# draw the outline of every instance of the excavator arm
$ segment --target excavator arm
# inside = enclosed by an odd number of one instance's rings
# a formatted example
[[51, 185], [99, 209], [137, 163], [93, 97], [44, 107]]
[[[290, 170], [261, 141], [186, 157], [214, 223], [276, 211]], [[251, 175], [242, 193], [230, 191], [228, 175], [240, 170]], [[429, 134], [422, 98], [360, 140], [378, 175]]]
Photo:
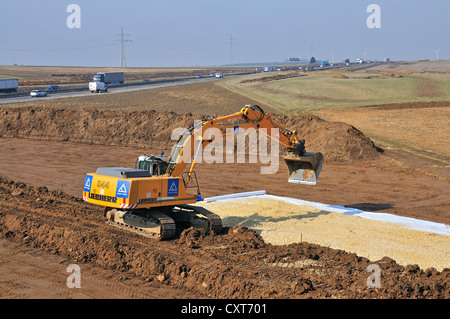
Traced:
[[[174, 237], [182, 225], [189, 225], [219, 234], [222, 230], [222, 222], [219, 216], [204, 209], [191, 205], [199, 200], [200, 193], [193, 170], [201, 149], [211, 143], [227, 139], [230, 143], [235, 130], [254, 128], [276, 140], [288, 149], [289, 153], [284, 159], [288, 166], [289, 182], [307, 184], [316, 184], [323, 162], [322, 153], [309, 153], [305, 151], [304, 141], [298, 138], [297, 133], [277, 123], [257, 105], [243, 107], [240, 112], [226, 116], [196, 122], [192, 128], [185, 130], [172, 150], [171, 156], [160, 155], [154, 156], [142, 155], [138, 157], [135, 168], [115, 167], [105, 167], [97, 168], [96, 173], [86, 173], [83, 190], [83, 200], [93, 204], [105, 207], [105, 215], [108, 224], [147, 236], [156, 237], [162, 240]], [[197, 188], [197, 194], [192, 194], [192, 188]], [[279, 151], [272, 148], [271, 153]]]
[[[189, 164], [187, 175], [190, 178], [200, 151], [210, 143], [226, 139], [231, 129], [244, 129], [253, 128], [266, 134], [273, 139], [277, 139], [280, 144], [287, 148], [289, 154], [283, 158], [288, 166], [289, 182], [315, 185], [320, 174], [323, 163], [323, 157], [321, 153], [309, 153], [305, 151], [305, 141], [300, 139], [295, 131], [290, 130], [284, 126], [274, 121], [270, 115], [265, 114], [263, 110], [257, 105], [247, 105], [238, 112], [230, 115], [199, 121], [192, 127], [183, 133], [172, 150], [165, 175], [172, 176], [180, 176]], [[221, 134], [215, 135], [213, 139], [208, 139], [204, 133], [211, 128], [219, 129]]]

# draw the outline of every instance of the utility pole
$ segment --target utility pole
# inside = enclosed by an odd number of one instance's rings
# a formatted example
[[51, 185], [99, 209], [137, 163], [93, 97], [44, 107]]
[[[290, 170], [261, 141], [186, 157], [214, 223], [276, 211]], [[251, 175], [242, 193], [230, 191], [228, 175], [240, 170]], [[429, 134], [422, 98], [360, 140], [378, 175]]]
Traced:
[[313, 51], [315, 48], [312, 42], [311, 42], [309, 47], [310, 51], [310, 56], [307, 60], [307, 67], [309, 70], [309, 66], [312, 56], [313, 58]]
[[312, 56], [313, 58], [313, 51], [315, 48], [312, 42], [311, 41], [310, 48], [310, 60], [311, 58]]
[[127, 34], [124, 34], [123, 29], [123, 27], [121, 27], [121, 33], [115, 35], [120, 36], [120, 39], [115, 41], [120, 41], [121, 45], [121, 68], [126, 68], [125, 47], [125, 42], [132, 42], [132, 40], [128, 40], [124, 38], [131, 35]]
[[234, 41], [232, 36], [231, 34], [229, 39], [230, 49], [230, 67], [234, 66], [233, 65], [233, 45]]
[[433, 51], [436, 52], [436, 61], [439, 61], [439, 53], [440, 49], [436, 50]]

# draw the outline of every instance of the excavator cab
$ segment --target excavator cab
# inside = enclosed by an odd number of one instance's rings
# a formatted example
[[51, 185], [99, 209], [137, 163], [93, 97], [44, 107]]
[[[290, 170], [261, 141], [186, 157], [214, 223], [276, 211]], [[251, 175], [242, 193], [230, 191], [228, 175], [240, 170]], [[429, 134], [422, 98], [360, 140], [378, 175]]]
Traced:
[[161, 154], [157, 156], [152, 155], [150, 156], [143, 155], [139, 156], [136, 162], [135, 168], [138, 169], [145, 170], [150, 172], [150, 176], [160, 176], [165, 174], [167, 169], [169, 156], [163, 156], [163, 152], [161, 152]]

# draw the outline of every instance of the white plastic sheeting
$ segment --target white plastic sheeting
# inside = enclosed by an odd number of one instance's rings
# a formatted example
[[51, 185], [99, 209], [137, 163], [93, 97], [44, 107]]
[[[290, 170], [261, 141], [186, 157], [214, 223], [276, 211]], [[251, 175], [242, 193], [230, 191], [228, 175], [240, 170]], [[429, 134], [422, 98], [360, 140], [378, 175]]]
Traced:
[[224, 195], [215, 197], [205, 198], [204, 201], [209, 202], [233, 200], [240, 198], [264, 198], [285, 201], [293, 204], [302, 205], [307, 205], [326, 211], [361, 217], [367, 219], [386, 222], [400, 225], [407, 228], [417, 230], [443, 235], [450, 236], [450, 226], [446, 224], [433, 222], [407, 217], [400, 216], [384, 213], [380, 213], [368, 212], [353, 208], [344, 207], [344, 206], [324, 204], [323, 203], [313, 202], [293, 198], [269, 195], [263, 190], [257, 191]]

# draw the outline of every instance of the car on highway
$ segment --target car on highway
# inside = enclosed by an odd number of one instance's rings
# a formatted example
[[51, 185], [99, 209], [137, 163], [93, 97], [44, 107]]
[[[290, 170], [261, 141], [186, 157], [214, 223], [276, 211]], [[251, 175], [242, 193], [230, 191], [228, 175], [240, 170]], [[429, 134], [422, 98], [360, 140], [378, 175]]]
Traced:
[[215, 76], [217, 78], [223, 78], [223, 74], [221, 73], [216, 73]]
[[40, 90], [33, 90], [30, 92], [30, 96], [35, 97], [43, 97], [47, 96], [47, 92]]
[[196, 78], [201, 78], [204, 76], [202, 74], [198, 74], [197, 73]]
[[52, 85], [48, 87], [47, 86], [46, 92], [53, 92], [59, 90], [59, 86], [57, 85]]

